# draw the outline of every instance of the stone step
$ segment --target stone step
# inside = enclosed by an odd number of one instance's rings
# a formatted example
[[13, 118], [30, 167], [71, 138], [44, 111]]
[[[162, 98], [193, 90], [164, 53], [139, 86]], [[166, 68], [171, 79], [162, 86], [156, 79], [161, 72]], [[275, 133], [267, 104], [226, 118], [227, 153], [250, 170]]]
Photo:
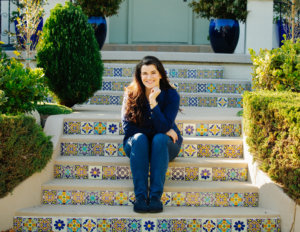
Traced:
[[156, 231], [160, 232], [165, 231], [237, 231], [281, 231], [281, 226], [280, 215], [276, 212], [256, 207], [251, 208], [235, 207], [208, 207], [202, 210], [197, 207], [165, 207], [163, 212], [158, 214], [140, 214], [133, 212], [132, 206], [107, 206], [99, 205], [95, 206], [69, 205], [44, 205], [35, 207], [23, 209], [18, 211], [14, 220], [14, 227], [15, 231], [54, 231], [84, 231]]
[[[258, 188], [246, 183], [233, 183], [229, 184], [223, 183], [196, 183], [191, 186], [191, 184], [184, 182], [176, 182], [176, 183], [167, 181], [164, 188], [164, 192], [162, 196], [162, 201], [165, 206], [175, 206], [180, 207], [184, 206], [207, 207], [258, 207], [258, 203], [259, 199], [258, 194]], [[114, 181], [102, 180], [96, 183], [94, 181], [80, 180], [55, 180], [47, 183], [42, 186], [43, 195], [42, 200], [43, 204], [66, 205], [124, 205], [122, 206], [133, 205], [135, 198], [133, 190], [133, 184], [131, 180]]]
[[[223, 66], [200, 65], [193, 65], [171, 64], [164, 64], [165, 69], [167, 73], [167, 75], [170, 79], [174, 78], [197, 79], [219, 79], [223, 78], [224, 70]], [[125, 77], [133, 77], [136, 63], [119, 63], [116, 62], [112, 63], [104, 63], [104, 71], [103, 76], [106, 77], [120, 78]]]
[[[123, 136], [119, 135], [103, 135], [100, 142], [98, 135], [63, 135], [60, 140], [60, 155], [65, 156], [105, 156], [110, 157], [121, 156], [125, 156], [123, 148]], [[185, 136], [178, 157], [201, 158], [226, 158], [230, 159], [235, 158], [243, 158], [243, 147], [241, 138], [207, 137], [189, 137]]]
[[[175, 79], [170, 81], [176, 88], [179, 93], [226, 93], [241, 94], [245, 91], [251, 91], [251, 82], [247, 80], [240, 80], [218, 79], [214, 79], [208, 80], [202, 79], [196, 80], [198, 79]], [[102, 86], [101, 90], [105, 92], [108, 91], [123, 91], [129, 84], [133, 78], [118, 78], [118, 80], [107, 77], [103, 78]], [[100, 94], [99, 90], [96, 94]]]
[[[185, 158], [177, 157], [174, 161], [170, 162], [166, 176], [166, 180], [179, 181], [177, 180], [194, 181], [204, 181], [208, 182], [215, 181], [238, 181], [243, 182], [248, 180], [248, 164], [243, 160], [232, 160], [220, 159], [216, 160], [210, 159], [203, 159]], [[54, 178], [59, 179], [86, 179], [97, 180], [101, 179], [112, 180], [131, 179], [132, 177], [128, 157], [114, 157], [114, 159], [107, 157], [61, 156], [55, 160], [54, 171]]]
[[[180, 102], [180, 106], [189, 107], [205, 107], [226, 108], [242, 108], [242, 94], [216, 93], [181, 93]], [[121, 105], [123, 100], [123, 96], [124, 92], [122, 91], [102, 91], [98, 92], [85, 103], [83, 104], [92, 105]]]
[[[84, 114], [80, 117], [70, 119], [66, 116], [64, 120], [64, 125], [63, 134], [90, 135], [94, 134], [95, 135], [122, 135], [124, 134], [121, 123], [120, 114], [116, 114], [112, 115], [105, 114], [85, 115]], [[200, 119], [191, 121], [181, 120], [180, 119], [176, 120], [176, 123], [183, 136], [210, 137], [239, 137], [242, 135], [241, 120], [240, 118], [237, 120], [202, 120]]]

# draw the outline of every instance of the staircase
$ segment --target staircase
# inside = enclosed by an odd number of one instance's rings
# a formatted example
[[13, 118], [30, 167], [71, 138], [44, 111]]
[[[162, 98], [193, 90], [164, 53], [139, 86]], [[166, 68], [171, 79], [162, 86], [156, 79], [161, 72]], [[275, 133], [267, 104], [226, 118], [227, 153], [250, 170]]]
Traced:
[[223, 79], [224, 68], [220, 66], [213, 66], [166, 64], [165, 68], [171, 81], [180, 92], [182, 113], [178, 114], [176, 122], [183, 136], [184, 140], [179, 156], [169, 164], [163, 196], [164, 212], [156, 214], [138, 214], [133, 211], [132, 206], [135, 199], [129, 160], [125, 155], [122, 145], [123, 133], [120, 118], [120, 111], [124, 87], [128, 85], [132, 77], [135, 64], [106, 63], [102, 88], [85, 104], [76, 107], [78, 112], [64, 116], [60, 142], [59, 154], [55, 160], [54, 168], [54, 179], [42, 185], [41, 205], [17, 211], [14, 219], [14, 230], [19, 231], [102, 231], [175, 231], [220, 232], [247, 231], [251, 232], [266, 231], [280, 231], [280, 217], [278, 213], [259, 207], [259, 198], [258, 189], [248, 178], [248, 165], [243, 158], [243, 148], [241, 118], [236, 116], [242, 105], [242, 93], [246, 90], [251, 90], [251, 83], [247, 80]]

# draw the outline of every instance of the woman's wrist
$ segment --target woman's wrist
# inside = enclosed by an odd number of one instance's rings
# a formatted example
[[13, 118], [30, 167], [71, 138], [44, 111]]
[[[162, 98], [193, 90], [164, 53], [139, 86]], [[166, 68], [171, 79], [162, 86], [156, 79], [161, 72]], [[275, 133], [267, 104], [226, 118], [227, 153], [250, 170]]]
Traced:
[[150, 101], [150, 108], [153, 109], [157, 104], [157, 102], [155, 101]]

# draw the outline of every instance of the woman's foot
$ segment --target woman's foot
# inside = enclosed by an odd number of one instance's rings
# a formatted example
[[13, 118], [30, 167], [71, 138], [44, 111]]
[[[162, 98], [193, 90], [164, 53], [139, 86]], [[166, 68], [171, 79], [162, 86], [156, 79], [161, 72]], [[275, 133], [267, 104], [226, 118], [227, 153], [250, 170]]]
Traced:
[[149, 206], [149, 212], [152, 213], [158, 213], [163, 211], [163, 205], [160, 199], [155, 197], [153, 197], [150, 199]]
[[138, 198], [138, 200], [137, 198], [134, 204], [133, 210], [138, 213], [147, 213], [148, 211], [148, 207], [146, 199], [142, 198]]

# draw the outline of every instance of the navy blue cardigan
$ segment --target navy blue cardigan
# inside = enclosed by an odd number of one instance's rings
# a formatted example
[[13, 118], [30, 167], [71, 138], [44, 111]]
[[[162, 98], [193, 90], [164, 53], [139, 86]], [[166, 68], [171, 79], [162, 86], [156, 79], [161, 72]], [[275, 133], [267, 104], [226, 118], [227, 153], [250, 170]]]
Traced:
[[151, 140], [155, 134], [160, 133], [164, 133], [168, 132], [171, 128], [177, 133], [178, 137], [177, 144], [181, 146], [183, 139], [178, 128], [175, 123], [175, 119], [179, 110], [180, 99], [179, 95], [175, 89], [169, 89], [167, 90], [162, 90], [156, 99], [158, 104], [151, 110], [149, 103], [145, 106], [144, 110], [146, 119], [144, 125], [141, 127], [132, 122], [127, 121], [125, 117], [125, 111], [126, 95], [124, 98], [122, 109], [122, 122], [123, 128], [125, 135], [123, 142], [125, 145], [126, 140], [130, 137], [137, 133], [142, 133], [146, 135]]

